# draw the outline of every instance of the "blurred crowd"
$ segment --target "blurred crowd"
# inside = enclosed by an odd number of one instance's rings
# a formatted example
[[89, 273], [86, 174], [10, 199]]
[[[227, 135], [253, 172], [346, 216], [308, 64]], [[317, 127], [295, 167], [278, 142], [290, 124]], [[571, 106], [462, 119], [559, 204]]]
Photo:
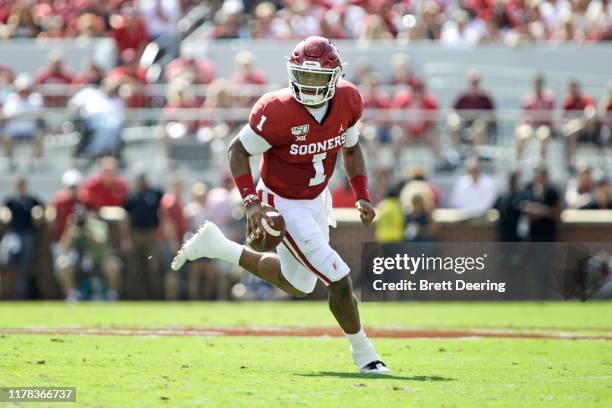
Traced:
[[[380, 153], [381, 147], [388, 146], [393, 154], [392, 160], [397, 163], [404, 149], [414, 143], [426, 143], [437, 161], [436, 170], [452, 170], [459, 161], [464, 161], [466, 157], [479, 154], [479, 148], [482, 144], [495, 145], [501, 141], [496, 111], [496, 101], [477, 69], [467, 71], [464, 90], [457, 95], [451, 105], [444, 109], [435, 95], [428, 91], [425, 80], [414, 73], [405, 54], [400, 53], [393, 56], [391, 62], [392, 72], [391, 77], [385, 80], [367, 63], [363, 63], [358, 69], [353, 81], [361, 87], [366, 109], [364, 116], [362, 134], [371, 146], [370, 151]], [[602, 149], [610, 145], [612, 132], [612, 81], [608, 85], [599, 102], [591, 95], [583, 90], [579, 78], [568, 78], [566, 93], [559, 97], [546, 87], [546, 74], [538, 73], [533, 78], [531, 88], [522, 98], [521, 106], [514, 107], [522, 112], [515, 122], [515, 140], [516, 162], [523, 165], [525, 145], [531, 140], [535, 140], [539, 146], [539, 160], [545, 163], [548, 159], [548, 148], [551, 140], [555, 138], [561, 140], [565, 156], [565, 164], [569, 173], [576, 173], [576, 153], [580, 144], [590, 144]], [[444, 132], [448, 134], [451, 149], [443, 152], [441, 138]], [[386, 92], [381, 85], [387, 85], [386, 89], [398, 89], [394, 94]]]
[[[45, 135], [62, 133], [70, 130], [78, 133], [79, 140], [74, 150], [74, 155], [93, 159], [108, 155], [120, 158], [123, 145], [122, 132], [128, 126], [156, 124], [167, 148], [173, 141], [185, 139], [209, 143], [215, 137], [223, 139], [245, 118], [245, 112], [234, 120], [218, 110], [233, 109], [249, 109], [254, 100], [252, 95], [237, 92], [237, 86], [266, 84], [265, 75], [255, 68], [255, 56], [247, 51], [236, 54], [236, 69], [225, 78], [216, 78], [214, 63], [209, 60], [197, 58], [194, 50], [187, 48], [165, 66], [162, 75], [155, 81], [150, 78], [149, 71], [141, 65], [139, 56], [134, 49], [129, 48], [120, 53], [120, 64], [106, 72], [92, 61], [87, 61], [82, 72], [76, 73], [65, 64], [61, 53], [55, 50], [49, 54], [47, 65], [40, 68], [36, 75], [16, 74], [10, 67], [0, 65], [0, 137], [12, 171], [16, 168], [13, 158], [14, 144], [32, 144], [33, 156], [40, 165]], [[55, 118], [69, 118], [69, 126], [58, 122], [53, 129], [44, 119], [55, 112]], [[160, 108], [161, 114], [139, 116], [134, 110]], [[161, 93], [151, 87], [155, 82], [163, 87]], [[208, 85], [204, 90], [197, 88], [201, 85]]]
[[463, 0], [459, 1], [443, 0], [301, 0], [252, 1], [225, 0], [214, 14], [214, 24], [210, 31], [210, 36], [216, 38], [286, 39], [318, 35], [336, 39], [381, 40], [432, 40], [451, 45], [471, 45], [491, 43], [501, 43], [511, 46], [545, 42], [557, 44], [567, 42], [586, 43], [612, 40], [612, 5], [607, 0]]
[[[558, 227], [562, 210], [566, 209], [583, 210], [612, 210], [612, 199], [609, 177], [602, 169], [582, 166], [577, 175], [561, 186], [553, 181], [546, 166], [538, 165], [533, 168], [509, 173], [506, 186], [499, 188], [491, 176], [485, 173], [476, 157], [467, 160], [465, 172], [456, 177], [447, 192], [435, 184], [423, 168], [416, 166], [410, 167], [404, 176], [397, 181], [388, 171], [381, 170], [373, 190], [378, 209], [378, 215], [375, 231], [377, 241], [383, 243], [416, 242], [433, 242], [438, 240], [439, 226], [434, 216], [436, 209], [455, 209], [454, 219], [463, 221], [473, 219], [495, 220], [497, 224], [497, 240], [501, 242], [556, 242], [558, 238]], [[332, 191], [333, 201], [336, 207], [353, 207], [349, 185], [340, 185]], [[494, 216], [490, 210], [497, 210]]]
[[47, 204], [28, 188], [28, 181], [23, 175], [16, 176], [14, 192], [3, 196], [3, 218], [1, 223], [7, 227], [0, 242], [0, 267], [11, 268], [16, 271], [15, 298], [24, 299], [35, 297], [41, 272], [45, 269], [40, 261], [50, 258], [55, 278], [67, 300], [96, 299], [116, 300], [120, 298], [139, 299], [226, 299], [230, 297], [232, 289], [241, 279], [240, 272], [225, 263], [209, 260], [190, 263], [178, 272], [171, 271], [169, 264], [185, 238], [194, 233], [205, 220], [213, 220], [229, 238], [240, 241], [244, 235], [244, 228], [240, 220], [243, 216], [240, 195], [234, 191], [233, 180], [228, 174], [220, 184], [213, 187], [199, 181], [185, 186], [185, 176], [179, 173], [173, 175], [166, 189], [151, 183], [144, 170], [136, 171], [131, 183], [121, 174], [115, 159], [110, 156], [100, 159], [98, 169], [86, 178], [76, 169], [66, 170], [61, 178], [63, 186]]
[[[124, 143], [122, 135], [126, 127], [144, 125], [156, 127], [155, 134], [162, 144], [171, 163], [178, 147], [187, 149], [208, 148], [211, 141], [220, 140], [225, 146], [245, 120], [254, 101], [268, 88], [266, 75], [258, 69], [255, 55], [247, 50], [236, 54], [234, 71], [217, 78], [213, 61], [196, 57], [196, 51], [186, 46], [177, 58], [167, 64], [155, 85], [151, 82], [147, 70], [141, 66], [135, 50], [130, 48], [121, 53], [121, 64], [107, 73], [90, 61], [81, 73], [75, 73], [64, 64], [62, 54], [54, 51], [49, 54], [48, 63], [33, 77], [26, 74], [15, 75], [9, 67], [0, 65], [0, 118], [1, 140], [12, 170], [16, 169], [12, 155], [16, 144], [31, 144], [33, 164], [41, 164], [45, 135], [72, 131], [80, 135], [73, 155], [93, 159], [109, 155], [120, 159]], [[477, 69], [466, 72], [465, 87], [448, 106], [441, 106], [437, 96], [428, 90], [425, 78], [417, 75], [406, 54], [398, 53], [390, 59], [391, 74], [386, 79], [366, 62], [359, 62], [350, 80], [360, 87], [365, 104], [362, 131], [368, 151], [376, 156], [372, 160], [378, 162], [385, 151], [391, 156], [383, 159], [400, 163], [400, 155], [414, 144], [424, 144], [430, 148], [437, 171], [452, 170], [469, 155], [477, 154], [481, 145], [496, 145], [500, 140], [495, 98]], [[603, 148], [609, 146], [612, 133], [612, 81], [599, 100], [583, 90], [580, 78], [568, 78], [566, 94], [556, 96], [547, 86], [545, 73], [538, 73], [532, 80], [531, 90], [523, 96], [521, 105], [514, 108], [523, 112], [514, 125], [516, 160], [521, 164], [526, 146], [532, 139], [539, 145], [539, 159], [546, 162], [551, 139], [559, 139], [565, 151], [565, 165], [571, 174], [577, 170], [576, 153], [581, 143]], [[67, 117], [71, 122], [50, 127], [45, 121], [45, 112], [58, 112], [49, 109], [59, 109], [58, 117]], [[201, 153], [202, 161], [207, 161], [207, 154]]]
[[179, 37], [179, 20], [197, 4], [207, 7], [203, 23], [209, 27], [209, 36], [214, 38], [291, 39], [319, 35], [337, 39], [385, 40], [436, 40], [450, 45], [493, 43], [504, 43], [512, 46], [540, 42], [562, 43], [607, 41], [612, 39], [612, 4], [606, 0], [391, 0], [220, 0], [204, 1], [182, 0], [91, 0], [63, 1], [1, 0], [0, 5], [0, 38], [65, 38], [110, 36], [116, 39], [122, 52], [126, 48], [138, 49], [152, 38], [170, 42]]
[[[72, 132], [79, 136], [72, 154], [94, 161], [109, 154], [121, 160], [124, 129], [137, 126], [157, 126], [153, 135], [162, 142], [169, 167], [188, 154], [209, 161], [211, 141], [220, 141], [226, 145], [258, 96], [268, 89], [284, 85], [282, 78], [275, 78], [273, 85], [258, 67], [255, 55], [247, 50], [236, 54], [234, 72], [218, 72], [215, 63], [190, 46], [179, 47], [181, 19], [194, 8], [203, 8], [202, 23], [212, 38], [296, 39], [315, 34], [338, 38], [384, 39], [388, 38], [427, 39], [450, 43], [504, 42], [509, 44], [542, 41], [596, 41], [609, 37], [612, 5], [609, 1], [497, 1], [283, 0], [271, 1], [233, 0], [200, 2], [185, 0], [46, 1], [0, 1], [0, 35], [6, 38], [104, 36], [114, 38], [117, 53], [110, 69], [104, 70], [96, 61], [84, 61], [79, 73], [68, 67], [59, 51], [50, 52], [47, 64], [32, 76], [15, 72], [8, 62], [0, 66], [0, 138], [11, 170], [18, 170], [13, 154], [17, 144], [32, 145], [32, 167], [43, 166], [45, 135]], [[449, 106], [441, 106], [437, 95], [428, 90], [426, 79], [417, 75], [406, 54], [399, 53], [390, 59], [391, 77], [383, 77], [366, 63], [359, 64], [352, 80], [361, 88], [366, 108], [363, 131], [370, 152], [381, 152], [396, 162], [411, 143], [423, 143], [430, 147], [437, 170], [453, 170], [482, 144], [496, 144], [499, 134], [495, 97], [487, 88], [487, 83], [476, 70], [468, 71], [465, 88]], [[567, 93], [555, 96], [546, 86], [546, 77], [542, 73], [533, 79], [533, 90], [524, 97], [515, 131], [516, 158], [520, 162], [530, 138], [539, 142], [540, 158], [546, 161], [550, 140], [559, 136], [565, 149], [565, 166], [572, 172], [576, 171], [576, 151], [582, 142], [601, 147], [611, 141], [612, 84], [599, 101], [582, 90], [581, 78], [568, 78]], [[143, 54], [149, 44], [155, 44], [159, 52], [153, 60]], [[43, 120], [50, 115], [69, 119], [61, 123]], [[444, 142], [449, 137], [451, 149]]]
[[[29, 190], [27, 178], [20, 175], [15, 177], [14, 191], [4, 195], [0, 215], [0, 269], [13, 268], [16, 278], [14, 298], [23, 299], [37, 297], [37, 286], [46, 261], [51, 266], [57, 283], [66, 299], [73, 301], [84, 299], [197, 299], [268, 298], [275, 295], [272, 287], [223, 262], [206, 260], [190, 263], [176, 273], [169, 268], [170, 261], [182, 243], [206, 220], [212, 220], [233, 240], [243, 243], [245, 235], [244, 215], [240, 197], [229, 174], [225, 174], [220, 183], [214, 187], [200, 181], [186, 186], [185, 174], [175, 173], [163, 189], [148, 178], [144, 169], [133, 172], [130, 183], [122, 174], [115, 158], [101, 158], [95, 171], [85, 178], [78, 170], [68, 169], [62, 176], [63, 188], [56, 192], [48, 203]], [[464, 174], [459, 174], [448, 189], [436, 185], [424, 168], [412, 166], [399, 181], [385, 168], [376, 169], [371, 194], [379, 215], [375, 224], [375, 239], [382, 243], [417, 242], [436, 242], [440, 227], [434, 212], [439, 209], [455, 208], [455, 218], [461, 220], [484, 218], [497, 222], [497, 239], [502, 242], [557, 242], [562, 209], [595, 210], [612, 210], [612, 198], [609, 179], [603, 170], [586, 166], [580, 168], [576, 176], [562, 186], [553, 182], [546, 167], [538, 164], [528, 175], [516, 170], [508, 175], [507, 187], [499, 188], [490, 176], [483, 171], [477, 157], [467, 159]], [[335, 208], [354, 208], [354, 199], [349, 185], [345, 181], [331, 190]]]
[[110, 36], [117, 41], [121, 49], [129, 47], [137, 49], [151, 40], [166, 36], [178, 37], [178, 22], [182, 16], [190, 10], [196, 2], [188, 0], [112, 0], [108, 1], [96, 0], [77, 0], [73, 1], [59, 0], [0, 0], [0, 38], [86, 38]]

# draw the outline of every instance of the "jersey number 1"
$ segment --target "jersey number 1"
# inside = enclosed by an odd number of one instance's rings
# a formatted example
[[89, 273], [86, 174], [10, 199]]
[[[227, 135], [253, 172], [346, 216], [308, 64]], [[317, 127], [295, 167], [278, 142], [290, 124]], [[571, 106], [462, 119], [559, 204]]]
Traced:
[[267, 118], [265, 115], [262, 115], [260, 119], [260, 121], [257, 126], [257, 129], [260, 131], [262, 131], [263, 126]]
[[313, 164], [315, 171], [315, 176], [309, 180], [309, 186], [314, 186], [320, 184], [324, 182], [326, 178], [324, 171], [323, 161], [326, 157], [326, 152], [321, 153], [313, 155]]

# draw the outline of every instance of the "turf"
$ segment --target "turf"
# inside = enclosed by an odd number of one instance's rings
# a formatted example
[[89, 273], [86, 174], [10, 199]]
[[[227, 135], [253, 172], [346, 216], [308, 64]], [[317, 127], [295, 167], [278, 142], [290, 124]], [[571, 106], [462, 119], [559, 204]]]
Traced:
[[[77, 404], [53, 404], [52, 407], [275, 407], [279, 406], [342, 407], [395, 407], [418, 406], [452, 407], [509, 406], [610, 406], [612, 402], [612, 348], [609, 340], [453, 339], [374, 339], [384, 358], [394, 368], [393, 375], [378, 378], [356, 374], [350, 360], [346, 340], [339, 338], [238, 337], [73, 336], [0, 334], [0, 386], [77, 386]], [[203, 303], [181, 304], [172, 303], [92, 304], [66, 305], [62, 303], [0, 304], [0, 327], [53, 326], [98, 326], [155, 327], [175, 325], [332, 325], [333, 321], [322, 303], [293, 302], [244, 304]], [[557, 328], [609, 332], [611, 315], [609, 303], [467, 303], [423, 303], [419, 304], [363, 304], [363, 316], [372, 325], [505, 328], [512, 326], [546, 330]]]
[[[0, 302], [0, 327], [87, 325], [91, 326], [124, 325], [135, 327], [143, 327], [169, 325], [336, 325], [324, 302], [297, 301], [293, 302], [226, 303], [222, 302], [204, 303], [134, 302], [110, 303], [85, 303], [72, 305], [61, 302], [21, 303]], [[587, 328], [612, 329], [612, 302], [552, 302], [548, 303], [506, 302], [500, 303], [486, 302], [406, 303], [363, 303], [360, 310], [365, 323], [378, 326], [427, 326], [444, 328], [457, 327], [532, 327]]]

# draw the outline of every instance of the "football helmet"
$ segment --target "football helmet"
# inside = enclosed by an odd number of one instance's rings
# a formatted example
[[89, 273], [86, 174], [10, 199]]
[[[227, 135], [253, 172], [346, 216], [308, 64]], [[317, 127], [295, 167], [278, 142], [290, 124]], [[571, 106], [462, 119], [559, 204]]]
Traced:
[[336, 84], [342, 74], [342, 63], [337, 49], [328, 38], [311, 36], [299, 43], [294, 49], [287, 63], [289, 82], [294, 98], [302, 104], [311, 106], [321, 104], [329, 100], [334, 96]]

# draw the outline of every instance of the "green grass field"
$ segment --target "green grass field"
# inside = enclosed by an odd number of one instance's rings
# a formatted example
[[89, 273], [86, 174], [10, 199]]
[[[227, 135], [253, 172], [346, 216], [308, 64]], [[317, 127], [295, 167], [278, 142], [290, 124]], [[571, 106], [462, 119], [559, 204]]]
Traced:
[[[395, 407], [418, 406], [452, 407], [509, 406], [612, 406], [612, 303], [362, 303], [362, 318], [367, 326], [379, 328], [450, 330], [482, 330], [503, 334], [498, 338], [467, 337], [453, 338], [374, 338], [375, 344], [393, 370], [392, 375], [375, 377], [357, 374], [352, 364], [346, 340], [338, 337], [245, 337], [223, 336], [27, 334], [16, 333], [16, 328], [61, 328], [78, 332], [84, 328], [117, 329], [241, 326], [335, 326], [325, 303], [303, 302], [267, 303], [163, 303], [69, 304], [49, 302], [45, 303], [0, 303], [0, 386], [77, 386], [77, 403], [53, 403], [51, 407], [279, 407], [307, 406], [314, 407]], [[504, 338], [503, 333], [545, 333], [558, 339]], [[14, 406], [44, 407], [38, 402]]]

